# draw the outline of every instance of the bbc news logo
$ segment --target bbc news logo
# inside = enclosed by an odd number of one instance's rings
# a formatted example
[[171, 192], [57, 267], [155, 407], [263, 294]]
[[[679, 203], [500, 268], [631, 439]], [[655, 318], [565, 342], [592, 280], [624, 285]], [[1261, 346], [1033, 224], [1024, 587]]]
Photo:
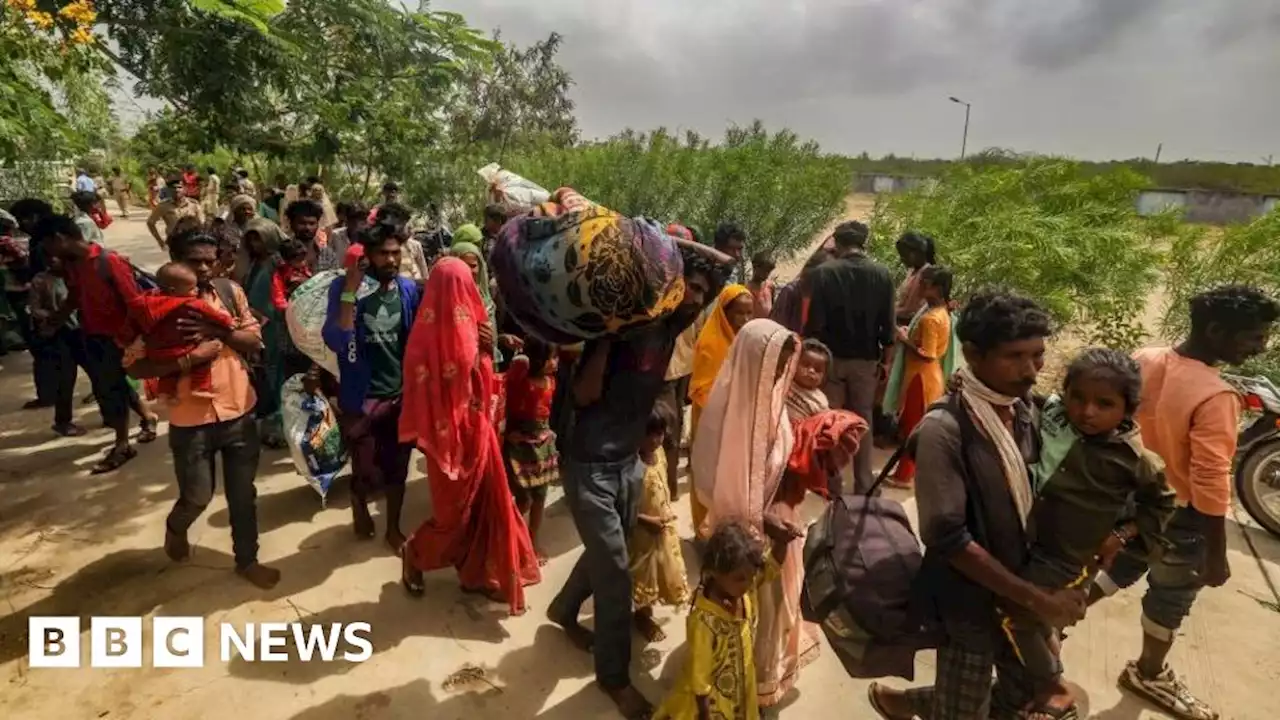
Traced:
[[[218, 624], [218, 639], [221, 662], [228, 663], [236, 657], [248, 662], [288, 662], [291, 658], [291, 648], [301, 662], [364, 662], [372, 656], [371, 625], [365, 622], [317, 624], [269, 623]], [[143, 668], [144, 646], [143, 617], [91, 617], [89, 637], [89, 667], [112, 668]], [[205, 665], [205, 620], [200, 617], [156, 617], [152, 619], [150, 632], [151, 666], [159, 668], [197, 668]], [[35, 668], [77, 668], [82, 666], [81, 621], [79, 617], [29, 617], [29, 666]]]

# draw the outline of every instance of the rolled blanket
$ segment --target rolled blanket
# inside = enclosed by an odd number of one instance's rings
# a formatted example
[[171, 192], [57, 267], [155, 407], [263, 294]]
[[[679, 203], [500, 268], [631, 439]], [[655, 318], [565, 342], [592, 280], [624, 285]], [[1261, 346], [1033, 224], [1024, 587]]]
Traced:
[[684, 294], [683, 261], [677, 243], [657, 224], [645, 218], [629, 218], [588, 201], [564, 187], [555, 193], [556, 208], [545, 204], [526, 217], [515, 218], [504, 226], [492, 250], [491, 263], [505, 308], [525, 330], [552, 344], [569, 344], [613, 334], [666, 315], [678, 306]]

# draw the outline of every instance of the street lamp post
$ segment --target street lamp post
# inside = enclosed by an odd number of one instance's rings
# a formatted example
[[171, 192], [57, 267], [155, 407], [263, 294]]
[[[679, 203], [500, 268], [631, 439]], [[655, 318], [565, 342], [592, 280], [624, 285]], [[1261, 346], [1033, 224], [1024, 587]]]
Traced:
[[960, 99], [952, 95], [949, 100], [955, 103], [961, 104], [965, 106], [965, 118], [964, 129], [962, 139], [962, 147], [960, 157], [962, 160], [965, 156], [967, 147], [967, 136], [969, 125], [971, 104]]

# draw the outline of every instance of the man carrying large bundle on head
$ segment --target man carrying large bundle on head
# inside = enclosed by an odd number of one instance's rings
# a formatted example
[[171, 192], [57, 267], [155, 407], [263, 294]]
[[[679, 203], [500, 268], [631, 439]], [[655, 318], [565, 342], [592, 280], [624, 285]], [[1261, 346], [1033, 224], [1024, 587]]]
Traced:
[[[720, 290], [730, 257], [686, 239], [672, 237], [651, 221], [623, 217], [563, 189], [554, 193], [551, 202], [504, 227], [494, 247], [493, 262], [503, 298], [526, 330], [556, 344], [586, 341], [583, 355], [570, 381], [571, 420], [564, 431], [562, 465], [566, 498], [585, 548], [565, 585], [548, 608], [548, 618], [562, 627], [577, 646], [594, 653], [597, 682], [626, 718], [647, 717], [653, 706], [630, 683], [632, 588], [627, 541], [637, 513], [645, 467], [638, 454], [651, 412], [665, 386], [666, 372], [678, 338]], [[595, 633], [583, 628], [577, 619], [584, 601], [594, 596]]]

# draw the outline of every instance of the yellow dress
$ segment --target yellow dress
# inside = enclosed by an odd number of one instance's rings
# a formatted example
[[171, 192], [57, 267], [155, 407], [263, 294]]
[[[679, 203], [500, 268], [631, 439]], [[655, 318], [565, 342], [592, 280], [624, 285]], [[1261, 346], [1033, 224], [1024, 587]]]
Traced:
[[[633, 585], [633, 601], [637, 607], [648, 607], [656, 604], [683, 605], [688, 601], [688, 589], [679, 536], [673, 520], [656, 533], [647, 526], [638, 523], [632, 531], [629, 545], [630, 569]], [[643, 481], [643, 487], [638, 509], [639, 514], [658, 517], [674, 517], [667, 480], [665, 453], [656, 452], [654, 464], [647, 467]]]
[[[687, 643], [689, 655], [675, 687], [665, 699], [654, 716], [654, 720], [699, 720], [697, 697], [704, 696], [709, 698], [711, 720], [756, 720], [760, 717], [754, 656], [754, 640], [757, 623], [757, 590], [753, 589], [743, 599], [743, 617], [736, 617], [701, 592], [697, 593], [687, 621]], [[770, 557], [765, 569], [757, 578], [757, 584], [770, 581], [778, 575], [778, 565]]]

